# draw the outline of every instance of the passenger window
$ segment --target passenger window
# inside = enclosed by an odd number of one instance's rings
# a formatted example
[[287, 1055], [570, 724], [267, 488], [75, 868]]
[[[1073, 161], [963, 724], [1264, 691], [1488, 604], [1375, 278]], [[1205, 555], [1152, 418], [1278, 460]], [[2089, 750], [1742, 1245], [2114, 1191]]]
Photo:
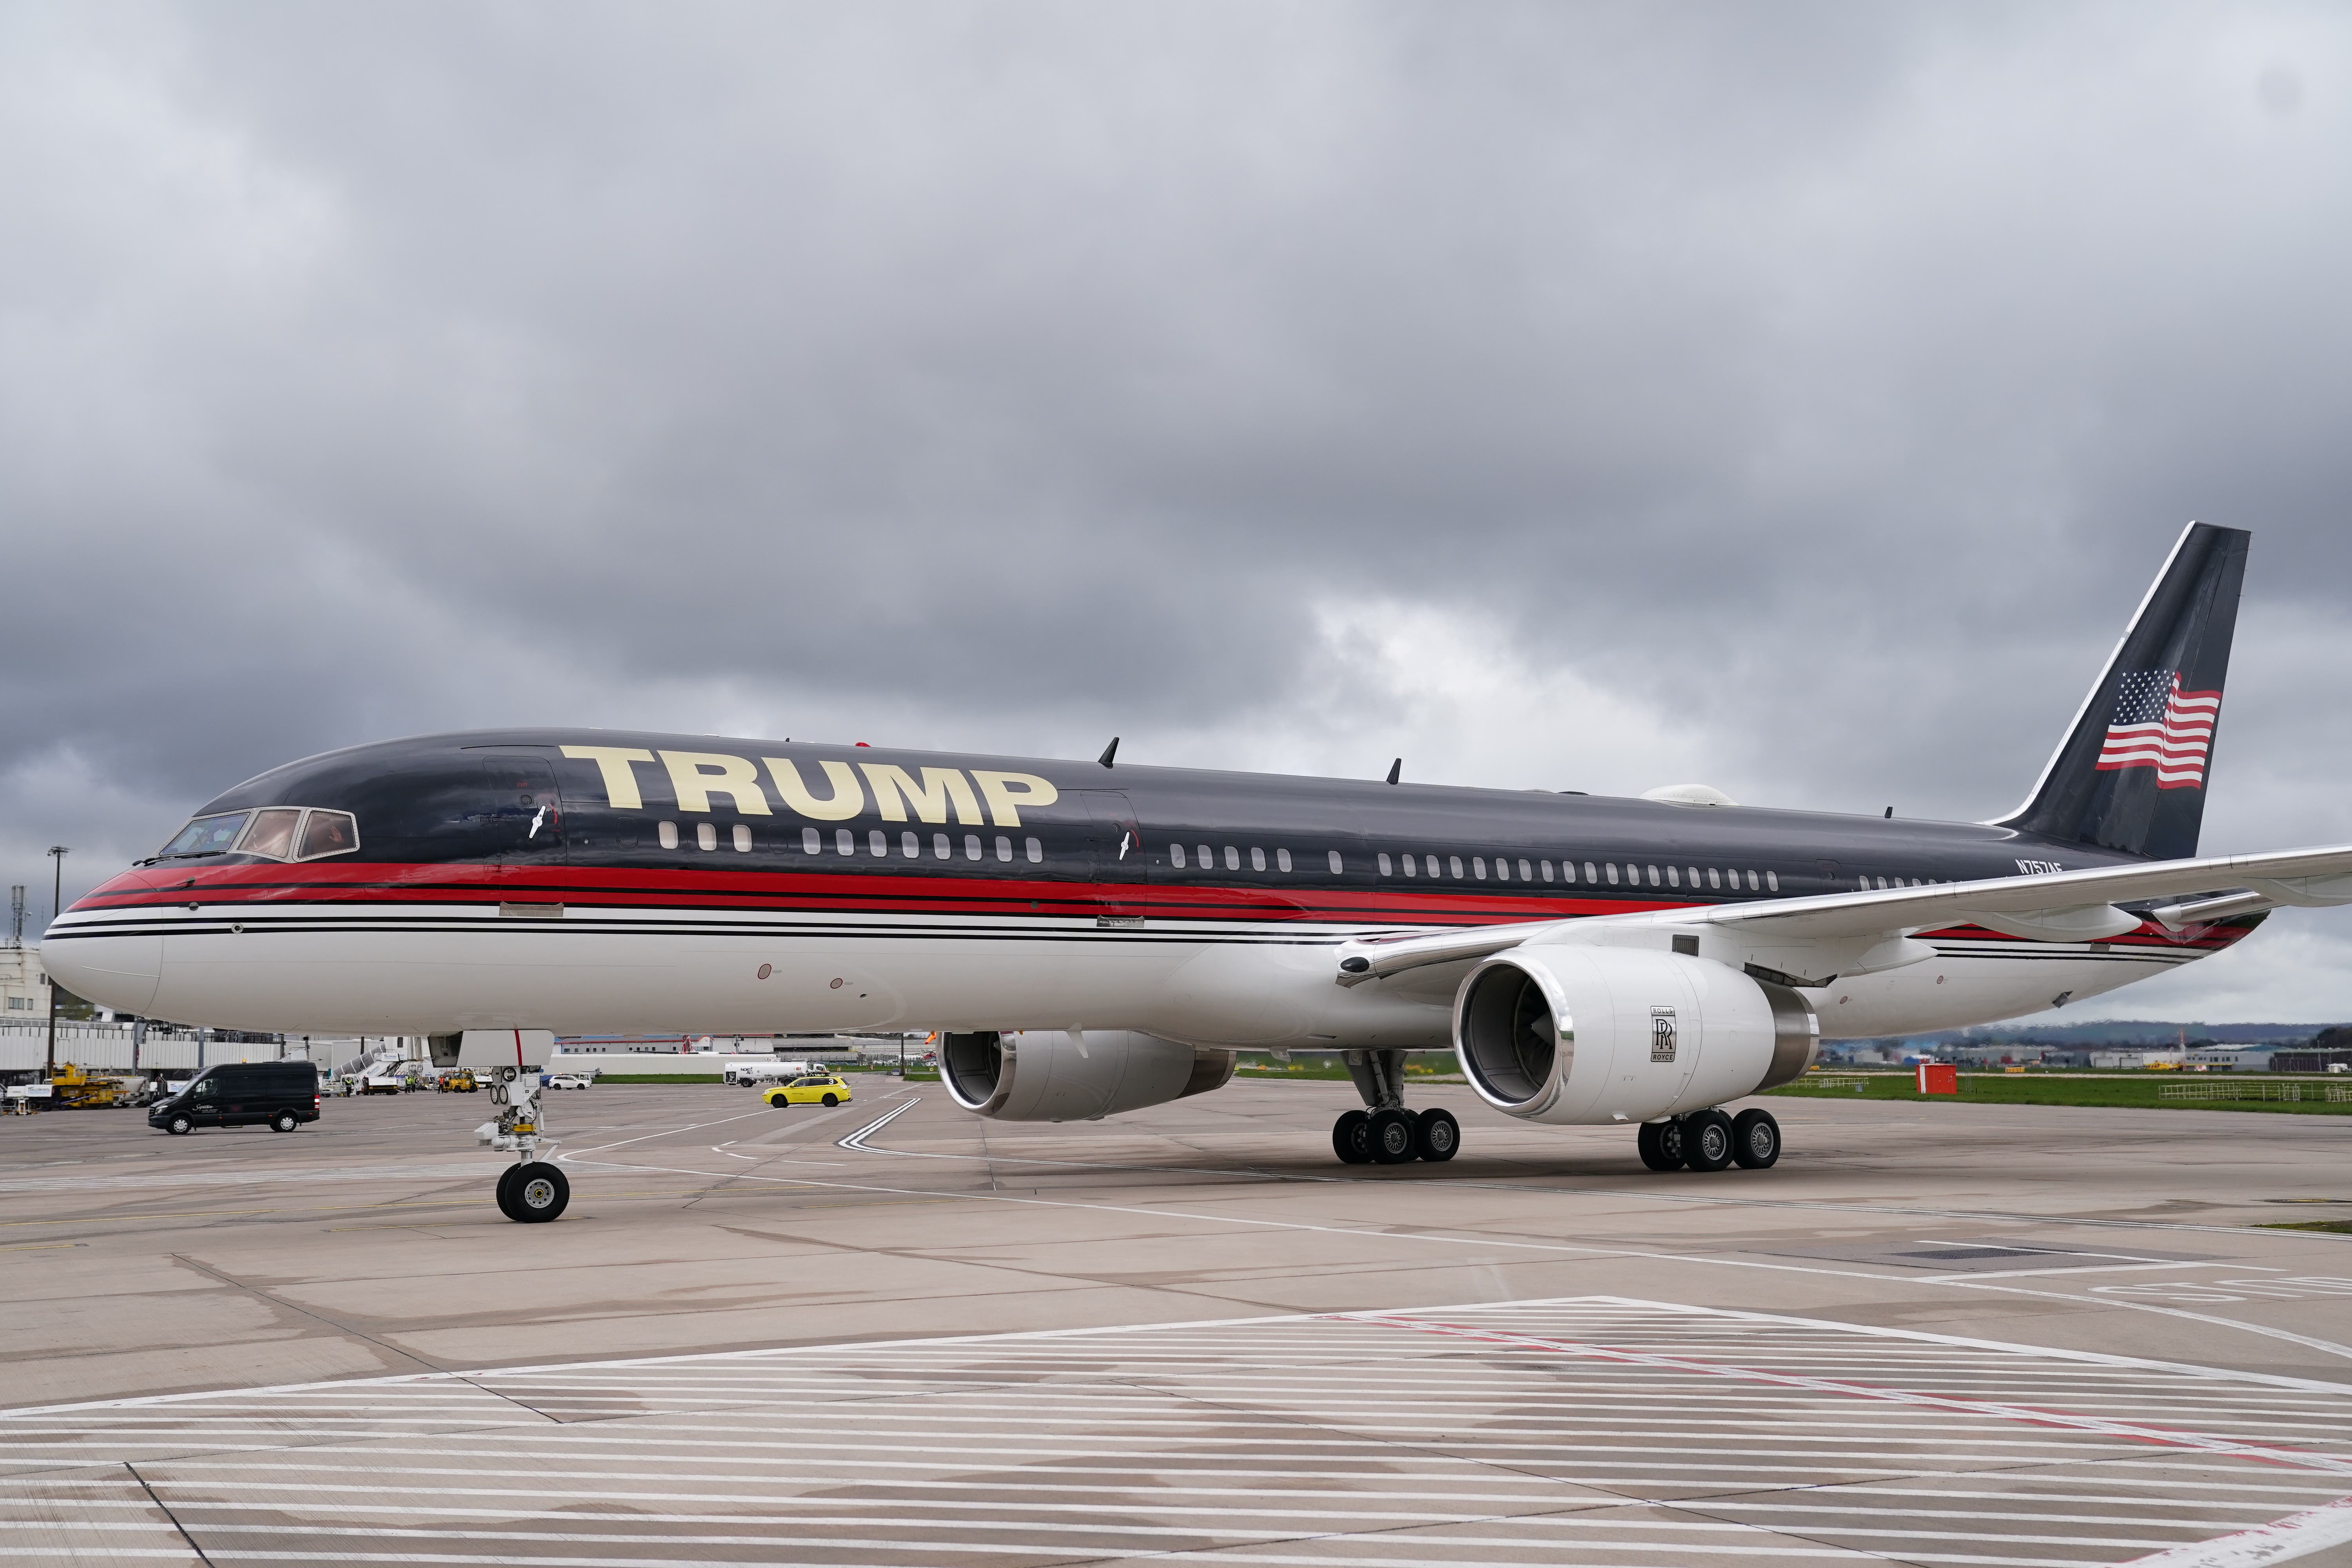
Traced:
[[1753, 869], [1748, 869], [1746, 874], [1748, 889], [1752, 891], [1759, 889], [1758, 875]]
[[1721, 886], [1721, 879], [1718, 868], [1711, 868], [1707, 869], [1707, 879], [1708, 886], [1712, 889], [1719, 889]]
[[935, 858], [941, 860], [946, 860], [951, 858], [951, 847], [949, 837], [942, 833], [933, 835], [933, 850]]
[[1013, 848], [1009, 837], [1000, 835], [995, 837], [995, 850], [997, 859], [1003, 863], [1010, 863], [1013, 858]]
[[[1527, 859], [1521, 858], [1517, 864], [1519, 878], [1523, 882], [1532, 879], [1530, 864]], [[1549, 880], [1550, 869], [1548, 861], [1544, 868], [1545, 879]]]
[[1408, 854], [1402, 857], [1402, 869], [1404, 877], [1411, 879], [1417, 876], [1417, 855]]
[[657, 825], [656, 835], [660, 847], [666, 850], [676, 850], [679, 846], [679, 835], [676, 823], [663, 820]]
[[1265, 854], [1262, 847], [1253, 847], [1249, 853], [1253, 870], [1264, 872], [1267, 865]]
[[[1667, 882], [1670, 887], [1680, 887], [1680, 882], [1677, 868], [1669, 865], [1665, 869]], [[1652, 878], [1654, 882], [1654, 870]]]
[[911, 831], [902, 831], [901, 836], [901, 852], [906, 858], [919, 858], [921, 847], [919, 836]]
[[707, 822], [697, 825], [697, 839], [698, 849], [707, 852], [715, 850], [717, 847], [717, 831], [714, 824]]
[[1286, 873], [1293, 870], [1293, 861], [1289, 851], [1286, 848], [1277, 848], [1276, 853], [1276, 864], [1279, 870]]
[[1328, 852], [1328, 864], [1330, 874], [1336, 877], [1344, 875], [1344, 864], [1340, 853], [1334, 850]]
[[836, 829], [835, 837], [835, 847], [838, 854], [845, 857], [854, 856], [856, 852], [856, 839], [851, 830], [845, 827]]
[[733, 848], [740, 853], [749, 853], [753, 847], [752, 834], [748, 825], [738, 823], [732, 828], [731, 837]]
[[1184, 847], [1180, 844], [1171, 844], [1171, 864], [1175, 868], [1183, 869], [1187, 864], [1187, 856]]
[[1538, 862], [1542, 879], [1546, 883], [1555, 881], [1554, 864], [1547, 859]]
[[887, 836], [881, 829], [871, 829], [868, 834], [868, 847], [870, 854], [876, 858], [887, 858], [889, 848]]
[[1604, 866], [1607, 882], [1611, 885], [1617, 885], [1620, 879], [1618, 865], [1612, 863], [1609, 863]]
[[813, 826], [803, 826], [802, 837], [803, 852], [810, 855], [816, 855], [822, 852], [822, 841], [819, 830]]
[[1238, 848], [1233, 846], [1225, 846], [1223, 851], [1224, 863], [1227, 869], [1237, 871], [1240, 868], [1240, 859]]
[[[1591, 884], [1597, 883], [1596, 868], [1593, 862], [1584, 862], [1583, 867], [1583, 873], [1586, 883]], [[1613, 882], [1615, 879], [1612, 871], [1610, 880]]]
[[301, 836], [299, 858], [308, 859], [350, 852], [359, 847], [355, 820], [350, 814], [339, 811], [312, 810], [305, 822]]
[[1486, 880], [1486, 862], [1483, 857], [1473, 857], [1472, 865], [1475, 879]]
[[1689, 886], [1696, 890], [1700, 885], [1700, 873], [1697, 868], [1686, 868], [1686, 873]]
[[964, 840], [966, 857], [969, 861], [976, 862], [982, 860], [983, 851], [981, 838], [975, 835], [966, 835]]
[[1660, 885], [1660, 876], [1659, 869], [1654, 864], [1647, 867], [1647, 878], [1649, 885], [1654, 888]]
[[1042, 863], [1044, 857], [1041, 843], [1035, 837], [1024, 838], [1024, 847], [1027, 860], [1032, 863]]
[[289, 858], [291, 853], [296, 827], [301, 815], [299, 808], [273, 808], [256, 812], [250, 824], [237, 845], [237, 852], [281, 859]]
[[1448, 857], [1448, 864], [1452, 878], [1458, 879], [1464, 876], [1464, 867], [1462, 859], [1458, 857]]
[[1769, 890], [1778, 893], [1780, 887], [1776, 872], [1769, 870], [1765, 873], [1765, 878]]
[[1215, 864], [1213, 854], [1210, 847], [1204, 844], [1197, 846], [1197, 856], [1200, 866], [1203, 870], [1213, 870]]
[[1498, 856], [1495, 862], [1495, 874], [1497, 879], [1507, 881], [1510, 879], [1510, 871], [1508, 860]]
[[1383, 852], [1379, 854], [1376, 858], [1379, 874], [1384, 877], [1392, 875], [1392, 863], [1391, 855]]

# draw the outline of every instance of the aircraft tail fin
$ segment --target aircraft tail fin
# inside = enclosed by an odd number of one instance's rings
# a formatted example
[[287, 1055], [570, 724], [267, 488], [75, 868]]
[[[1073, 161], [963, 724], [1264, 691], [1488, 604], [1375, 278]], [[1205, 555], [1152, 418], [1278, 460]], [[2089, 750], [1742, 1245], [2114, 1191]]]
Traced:
[[2250, 537], [2249, 532], [2193, 522], [2184, 531], [2025, 804], [1993, 825], [2164, 860], [2194, 856], [2197, 848]]

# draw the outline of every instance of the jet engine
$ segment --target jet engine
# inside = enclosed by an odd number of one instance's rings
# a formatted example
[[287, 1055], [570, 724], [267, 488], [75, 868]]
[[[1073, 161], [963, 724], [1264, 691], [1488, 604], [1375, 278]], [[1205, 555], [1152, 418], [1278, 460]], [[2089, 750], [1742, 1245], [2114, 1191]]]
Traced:
[[1235, 1052], [1195, 1047], [1130, 1030], [945, 1034], [940, 1053], [941, 1079], [958, 1105], [986, 1117], [1013, 1121], [1061, 1121], [1097, 1119], [1220, 1089], [1234, 1076]]
[[1483, 961], [1459, 985], [1454, 1002], [1454, 1041], [1470, 1083], [1485, 1100], [1514, 1117], [1547, 1123], [1638, 1122], [1700, 1110], [1798, 1078], [1811, 1065], [1819, 1044], [1819, 1021], [1801, 994], [1715, 962], [1686, 954], [1560, 944], [1509, 950]]

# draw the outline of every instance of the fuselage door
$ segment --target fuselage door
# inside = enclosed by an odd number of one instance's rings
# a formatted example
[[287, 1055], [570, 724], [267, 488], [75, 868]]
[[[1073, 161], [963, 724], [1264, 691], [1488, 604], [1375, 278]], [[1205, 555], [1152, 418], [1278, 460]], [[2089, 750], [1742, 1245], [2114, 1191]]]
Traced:
[[1139, 827], [1126, 792], [1114, 790], [1088, 790], [1072, 793], [1084, 795], [1088, 814], [1087, 847], [1091, 877], [1106, 901], [1106, 911], [1117, 915], [1129, 900], [1124, 889], [1134, 889], [1134, 901], [1139, 902], [1140, 890], [1150, 881], [1150, 858], [1144, 849]]
[[560, 865], [566, 859], [562, 800], [550, 760], [537, 752], [485, 750], [479, 752], [487, 789], [478, 824], [480, 840], [488, 854], [508, 866]]

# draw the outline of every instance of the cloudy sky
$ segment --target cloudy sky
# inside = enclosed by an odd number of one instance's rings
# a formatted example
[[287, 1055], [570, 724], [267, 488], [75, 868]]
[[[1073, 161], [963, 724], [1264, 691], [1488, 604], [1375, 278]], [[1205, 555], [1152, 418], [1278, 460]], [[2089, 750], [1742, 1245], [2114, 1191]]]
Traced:
[[[0, 868], [47, 915], [47, 844], [69, 844], [68, 895], [156, 845], [194, 803], [277, 762], [371, 738], [510, 722], [629, 725], [1081, 757], [1123, 734], [1122, 760], [1369, 775], [1622, 793], [1696, 779], [1749, 803], [1982, 818], [2017, 803], [2180, 526], [2194, 517], [2256, 531], [2206, 833], [2217, 851], [2352, 840], [2352, 13], [2336, 5], [1054, 4], [152, 5], [21, 3], [0, 10], [0, 523], [5, 541]], [[2279, 916], [2259, 942], [2069, 1016], [2352, 1018], [2352, 911]]]

